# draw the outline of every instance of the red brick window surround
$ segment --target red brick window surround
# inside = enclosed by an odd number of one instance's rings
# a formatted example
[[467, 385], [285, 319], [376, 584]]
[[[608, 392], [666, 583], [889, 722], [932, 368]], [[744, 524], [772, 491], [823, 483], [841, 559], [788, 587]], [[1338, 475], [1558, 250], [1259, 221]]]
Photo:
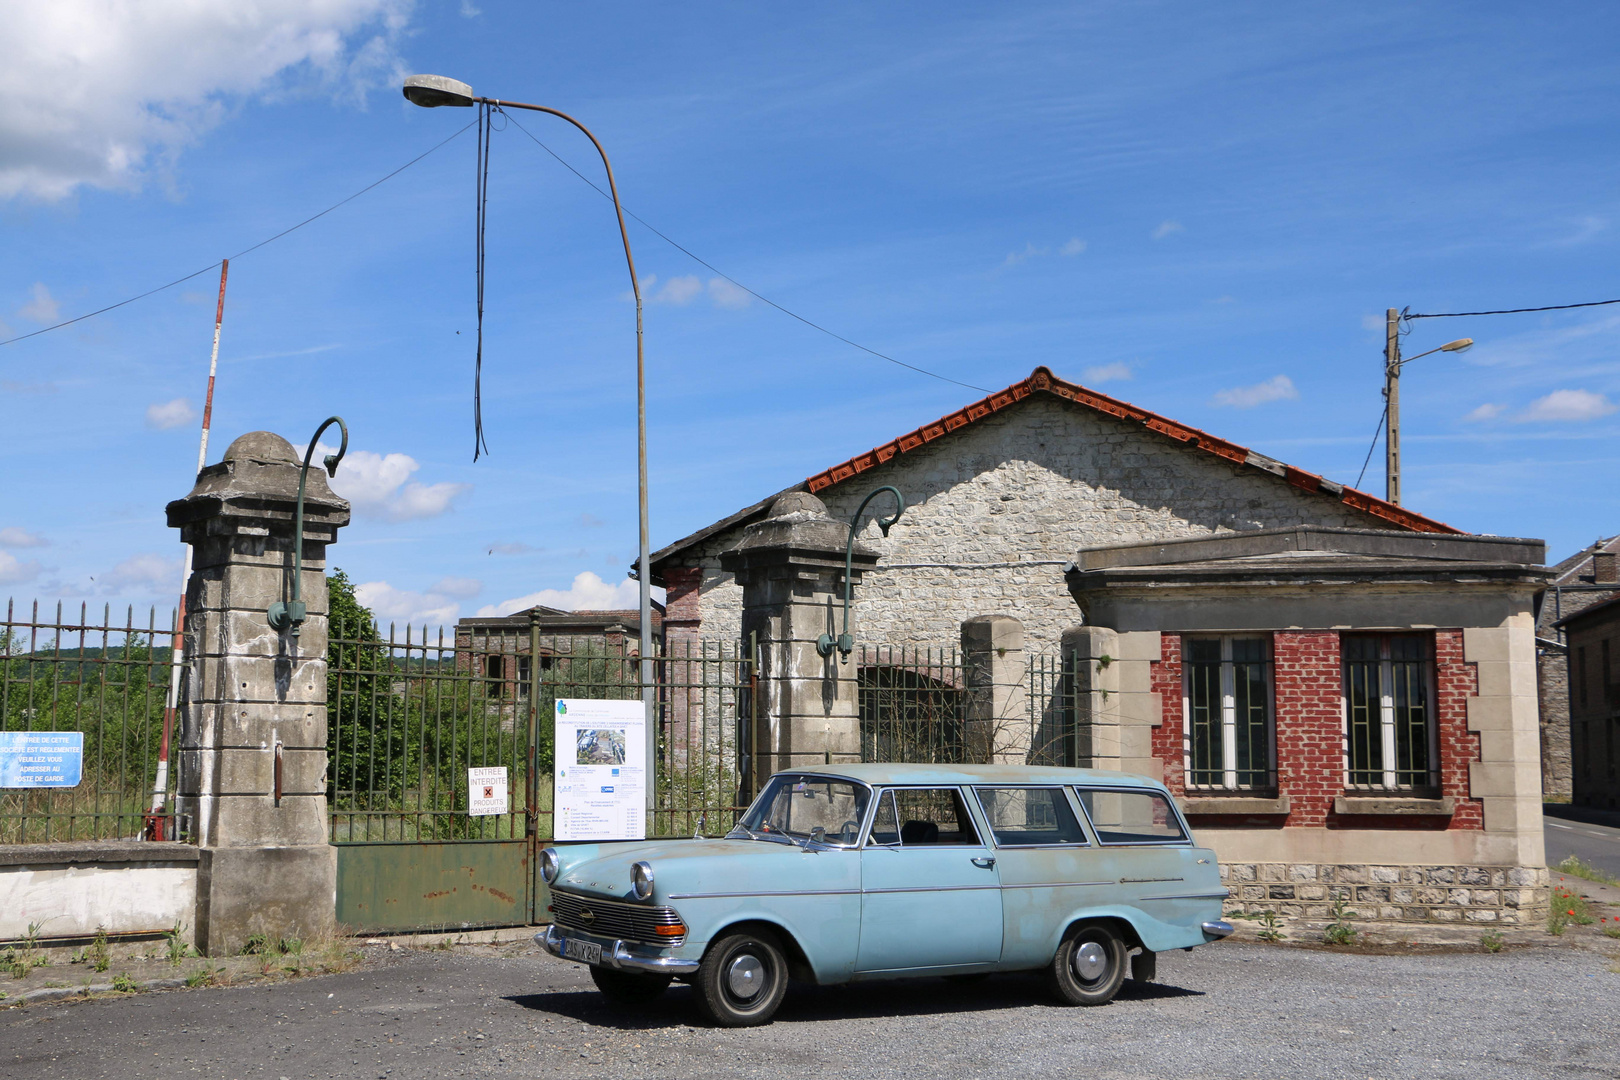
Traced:
[[1433, 633], [1343, 634], [1342, 643], [1345, 720], [1345, 785], [1347, 790], [1434, 792], [1440, 787]]
[[1181, 639], [1183, 760], [1185, 791], [1203, 794], [1275, 792], [1276, 784], [1271, 634], [1184, 635]]

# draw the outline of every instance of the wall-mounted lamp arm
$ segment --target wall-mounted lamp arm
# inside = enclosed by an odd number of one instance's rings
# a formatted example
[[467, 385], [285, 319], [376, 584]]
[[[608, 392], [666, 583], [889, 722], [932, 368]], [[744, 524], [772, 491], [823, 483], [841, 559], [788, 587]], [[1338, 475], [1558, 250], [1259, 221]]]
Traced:
[[277, 601], [271, 605], [267, 613], [267, 620], [271, 628], [279, 632], [288, 630], [293, 638], [297, 638], [307, 612], [301, 597], [303, 531], [306, 483], [312, 457], [322, 434], [334, 423], [341, 427], [341, 443], [337, 453], [324, 456], [323, 464], [330, 478], [335, 475], [339, 464], [346, 453], [348, 437], [346, 424], [341, 417], [331, 416], [319, 426], [306, 451], [300, 474], [295, 514], [294, 545], [295, 563], [292, 584], [292, 598], [290, 602]]
[[852, 554], [861, 516], [870, 502], [881, 493], [888, 492], [894, 496], [898, 507], [893, 515], [888, 517], [879, 516], [875, 519], [883, 535], [887, 537], [892, 526], [900, 519], [906, 508], [905, 498], [894, 486], [885, 485], [874, 490], [866, 496], [857, 508], [849, 524], [849, 535], [846, 547], [846, 568], [844, 580], [843, 613], [842, 631], [836, 640], [830, 634], [824, 633], [819, 637], [817, 645], [819, 655], [828, 657], [836, 647], [842, 659], [846, 663], [855, 645], [849, 627], [851, 600]]

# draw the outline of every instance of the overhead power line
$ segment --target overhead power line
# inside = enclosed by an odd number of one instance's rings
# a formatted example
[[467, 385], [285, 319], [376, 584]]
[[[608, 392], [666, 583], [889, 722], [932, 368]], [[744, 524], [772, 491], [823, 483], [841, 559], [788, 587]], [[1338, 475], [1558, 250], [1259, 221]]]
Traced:
[[1539, 312], [1582, 308], [1620, 304], [1620, 299], [1613, 300], [1513, 309], [1449, 313], [1407, 314], [1402, 318], [1410, 320], [1433, 318], [1476, 316]]
[[[228, 256], [229, 260], [235, 260], [286, 236], [321, 218], [363, 195], [429, 156], [474, 126], [475, 120], [393, 171], [327, 208], [235, 254]], [[27, 333], [0, 342], [0, 346], [8, 345], [60, 329], [119, 308], [164, 291], [219, 267], [222, 260], [217, 260], [207, 266], [158, 287], [82, 315]]]
[[[625, 206], [623, 212], [680, 252], [726, 281], [769, 306], [805, 325], [856, 349], [893, 364], [942, 381], [988, 394], [990, 389], [961, 381], [897, 359], [846, 337], [791, 310], [742, 283], [667, 235]], [[507, 113], [506, 118], [533, 142], [559, 163], [603, 197], [611, 201], [611, 195], [525, 128], [516, 118]]]

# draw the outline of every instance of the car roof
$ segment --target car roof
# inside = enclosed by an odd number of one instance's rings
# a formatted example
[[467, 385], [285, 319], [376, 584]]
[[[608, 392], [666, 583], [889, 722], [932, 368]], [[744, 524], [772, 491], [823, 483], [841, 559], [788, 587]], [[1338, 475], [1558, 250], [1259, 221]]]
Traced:
[[1108, 770], [1009, 764], [960, 765], [950, 764], [894, 763], [888, 764], [863, 763], [803, 767], [779, 771], [786, 773], [807, 773], [847, 777], [872, 785], [897, 784], [1080, 784], [1107, 786], [1164, 788], [1162, 783], [1141, 775]]

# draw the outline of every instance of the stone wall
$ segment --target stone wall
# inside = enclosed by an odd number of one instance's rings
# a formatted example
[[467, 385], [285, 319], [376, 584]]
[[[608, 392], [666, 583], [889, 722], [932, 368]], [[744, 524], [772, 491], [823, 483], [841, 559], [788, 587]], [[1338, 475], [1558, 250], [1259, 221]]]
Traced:
[[1549, 872], [1540, 867], [1435, 866], [1295, 863], [1221, 863], [1221, 878], [1231, 891], [1226, 910], [1252, 915], [1275, 910], [1279, 915], [1331, 919], [1335, 902], [1344, 898], [1350, 919], [1362, 921], [1440, 922], [1519, 925], [1543, 921], [1547, 915]]
[[[1296, 489], [1282, 479], [1187, 448], [1143, 428], [1048, 395], [1037, 395], [927, 446], [914, 450], [820, 493], [832, 516], [846, 520], [867, 493], [888, 483], [902, 490], [910, 505], [887, 539], [870, 523], [861, 537], [882, 554], [857, 595], [855, 613], [860, 635], [897, 644], [937, 644], [955, 641], [962, 621], [989, 611], [1015, 612], [1025, 625], [1027, 650], [1036, 654], [1056, 654], [1063, 629], [1075, 623], [1076, 608], [1066, 589], [1062, 567], [1084, 546], [1308, 523], [1365, 528], [1384, 528], [1388, 524], [1325, 496]], [[711, 537], [685, 554], [702, 572], [697, 633], [704, 637], [734, 637], [740, 630], [741, 592], [719, 565], [719, 554], [740, 538], [741, 527]], [[686, 612], [690, 585], [685, 579], [671, 603]], [[886, 500], [869, 508], [887, 512]]]

